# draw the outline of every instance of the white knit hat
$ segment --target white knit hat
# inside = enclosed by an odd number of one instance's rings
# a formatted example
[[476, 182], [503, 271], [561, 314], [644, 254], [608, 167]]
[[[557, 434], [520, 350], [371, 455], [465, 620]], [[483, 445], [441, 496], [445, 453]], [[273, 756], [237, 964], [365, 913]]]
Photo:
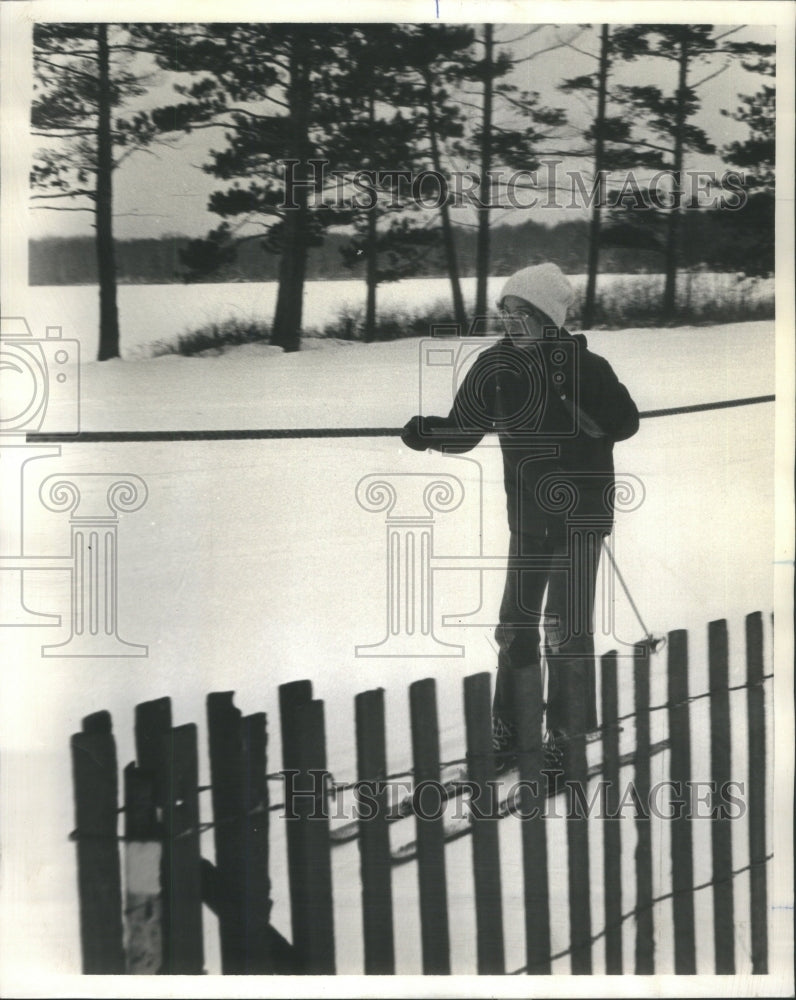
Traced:
[[498, 300], [500, 307], [505, 297], [510, 295], [524, 299], [546, 314], [557, 327], [561, 327], [565, 320], [568, 306], [573, 302], [574, 292], [568, 279], [556, 264], [550, 262], [527, 267], [515, 273], [508, 279], [503, 287]]

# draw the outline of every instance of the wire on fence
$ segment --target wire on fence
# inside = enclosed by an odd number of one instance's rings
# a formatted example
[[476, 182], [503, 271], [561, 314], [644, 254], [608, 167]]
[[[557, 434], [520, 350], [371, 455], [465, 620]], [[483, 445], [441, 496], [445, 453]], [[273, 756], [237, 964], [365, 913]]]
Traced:
[[[741, 874], [767, 864], [773, 858], [773, 854], [768, 854], [762, 859], [748, 864], [733, 871], [730, 875], [720, 879], [713, 879], [696, 886], [683, 888], [677, 891], [672, 891], [653, 898], [649, 903], [623, 914], [620, 919], [608, 925], [584, 942], [577, 943], [569, 948], [550, 956], [550, 961], [554, 961], [567, 956], [577, 949], [581, 949], [587, 944], [592, 945], [605, 936], [610, 931], [618, 928], [627, 920], [641, 913], [651, 910], [658, 904], [679, 895], [686, 895], [700, 891], [713, 886], [729, 882]], [[528, 972], [527, 965], [513, 971], [511, 975], [520, 975]]]
[[[246, 813], [200, 824], [196, 827], [183, 832], [178, 836], [186, 836], [197, 833], [204, 833], [220, 825], [236, 822], [260, 814], [265, 810], [259, 806]], [[648, 708], [644, 714], [677, 708], [715, 695], [717, 690], [710, 690], [675, 702], [668, 701]], [[73, 841], [84, 839], [101, 840], [136, 841], [141, 839], [134, 837], [84, 834], [76, 830], [69, 833], [69, 839]], [[608, 723], [604, 723], [588, 733], [577, 734], [569, 739], [587, 736], [597, 732], [603, 732], [635, 717], [641, 713], [631, 712]], [[345, 791], [356, 789], [361, 783], [361, 779], [343, 783], [331, 782], [326, 797], [335, 797]], [[388, 774], [380, 778], [368, 779], [388, 783], [403, 778], [414, 778], [414, 769], [409, 769]], [[760, 686], [774, 677], [773, 673], [767, 673], [758, 681], [731, 686], [725, 690], [731, 692]], [[467, 764], [476, 755], [470, 755], [440, 762], [441, 769]], [[283, 801], [269, 805], [268, 812], [274, 812], [285, 808], [287, 804]], [[282, 780], [285, 772], [271, 772], [266, 775], [267, 780]], [[210, 790], [211, 786], [199, 786], [199, 792]], [[126, 813], [126, 807], [122, 806], [117, 809], [118, 814]]]
[[[616, 727], [621, 723], [637, 717], [639, 713], [631, 712], [599, 725], [592, 730], [572, 735], [569, 739], [594, 737]], [[668, 701], [645, 709], [645, 714], [677, 708], [718, 694], [718, 689], [704, 692], [676, 702]], [[333, 798], [342, 793], [354, 789], [361, 784], [360, 778], [344, 782], [332, 781], [328, 795]], [[410, 769], [391, 773], [372, 779], [387, 783], [403, 778], [414, 776], [414, 769]], [[773, 677], [773, 673], [767, 673], [758, 681], [752, 683], [746, 682], [723, 689], [732, 692], [759, 686]], [[465, 764], [475, 756], [469, 755], [439, 762], [441, 769]], [[284, 771], [268, 772], [265, 779], [274, 782], [281, 782], [284, 778]], [[200, 793], [211, 791], [212, 785], [202, 785], [196, 790]], [[285, 807], [285, 803], [277, 803], [269, 807], [271, 812]], [[117, 812], [124, 812], [126, 808], [122, 807]]]
[[[726, 688], [711, 690], [676, 701], [669, 701], [653, 706], [648, 707], [643, 714], [647, 715], [656, 712], [677, 708], [716, 695], [721, 690], [730, 692], [762, 686], [765, 682], [774, 677], [773, 673], [766, 673], [756, 682], [746, 682]], [[593, 734], [599, 734], [617, 726], [620, 722], [625, 722], [637, 717], [642, 714], [634, 711], [618, 717], [610, 722], [604, 723], [586, 732], [581, 732], [568, 737], [569, 741], [581, 738], [587, 738]], [[467, 763], [468, 757], [463, 757], [440, 763], [441, 768]], [[396, 775], [400, 777], [405, 775]]]

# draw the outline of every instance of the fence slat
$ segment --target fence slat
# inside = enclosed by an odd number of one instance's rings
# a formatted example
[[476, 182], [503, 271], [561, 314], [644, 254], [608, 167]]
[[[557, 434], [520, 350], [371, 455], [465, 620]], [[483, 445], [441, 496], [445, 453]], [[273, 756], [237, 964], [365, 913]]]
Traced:
[[124, 770], [125, 828], [125, 912], [127, 939], [126, 971], [131, 974], [158, 974], [163, 964], [161, 870], [162, 858], [162, 842], [156, 821], [154, 778], [151, 772], [145, 772], [131, 762]]
[[265, 750], [265, 718], [263, 714], [243, 719], [240, 711], [234, 706], [232, 692], [208, 694], [207, 708], [217, 881], [217, 904], [223, 973], [228, 974], [258, 974], [270, 972], [267, 931], [270, 911], [270, 888], [268, 876], [268, 811]]
[[291, 800], [296, 819], [288, 819], [297, 829], [297, 864], [302, 873], [300, 882], [298, 936], [293, 942], [300, 972], [316, 975], [333, 975], [335, 971], [335, 954], [329, 825], [326, 797], [327, 775], [324, 706], [322, 701], [312, 701], [294, 708], [293, 717], [297, 745], [295, 761], [298, 772], [295, 785], [296, 794]]
[[696, 974], [693, 857], [692, 823], [688, 790], [692, 776], [691, 768], [690, 711], [688, 701], [688, 662], [687, 631], [675, 630], [668, 634], [668, 710], [671, 770], [670, 777], [673, 784], [672, 804], [680, 803], [671, 822], [671, 844], [675, 967], [675, 974]]
[[[421, 786], [418, 796], [418, 812], [416, 822], [423, 974], [450, 975], [450, 947], [448, 922], [444, 832], [442, 812], [437, 815], [438, 791], [424, 794]], [[410, 707], [415, 791], [425, 782], [435, 783], [438, 790], [440, 778], [439, 739], [435, 683], [433, 679], [423, 679], [410, 685]]]
[[[282, 769], [287, 772], [298, 771], [298, 735], [294, 717], [295, 712], [299, 706], [310, 703], [312, 699], [312, 684], [308, 679], [279, 685], [279, 703], [282, 753]], [[300, 939], [302, 919], [301, 906], [305, 894], [304, 881], [306, 875], [300, 856], [300, 833], [297, 823], [292, 820], [286, 822], [286, 840], [291, 908], [291, 938], [294, 945]], [[289, 794], [294, 785], [294, 778], [285, 774], [285, 790], [286, 806]]]
[[567, 791], [567, 814], [568, 888], [571, 959], [571, 970], [573, 974], [590, 975], [592, 971], [592, 959], [590, 891], [589, 825], [587, 809], [578, 804], [576, 798], [581, 791], [585, 797], [588, 792], [588, 773], [586, 755], [585, 734], [578, 734], [570, 739], [565, 751]]
[[121, 877], [117, 826], [118, 812], [118, 777], [115, 742], [112, 732], [110, 715], [106, 712], [100, 712], [83, 718], [83, 731], [72, 736], [71, 747], [75, 811], [82, 967], [84, 974], [116, 974], [125, 972], [122, 919]]
[[214, 692], [207, 696], [206, 703], [212, 803], [213, 808], [216, 879], [215, 906], [218, 918], [222, 973], [227, 974], [242, 974], [246, 968], [244, 915], [239, 908], [245, 894], [246, 866], [242, 831], [243, 793], [241, 711], [233, 706], [233, 692]]
[[765, 695], [763, 685], [763, 643], [762, 614], [757, 612], [746, 616], [747, 699], [749, 778], [748, 800], [749, 810], [750, 909], [752, 962], [752, 974], [768, 974], [768, 931], [767, 926], [768, 904], [766, 852], [766, 740]]
[[528, 974], [539, 975], [551, 973], [551, 944], [547, 845], [545, 821], [546, 797], [546, 780], [541, 773], [543, 763], [542, 748], [542, 707], [543, 697], [540, 665], [511, 671], [511, 679], [518, 734], [518, 768], [520, 783], [520, 808], [522, 819], [521, 827], [526, 941], [526, 966]]
[[[389, 834], [386, 819], [388, 804], [388, 790], [383, 781], [387, 773], [385, 727], [384, 689], [376, 689], [358, 694], [355, 699], [356, 738], [357, 742], [357, 773], [359, 782], [366, 782], [367, 795], [376, 803], [372, 807], [372, 815], [362, 815], [359, 826], [360, 866], [362, 890], [364, 948], [364, 970], [366, 974], [395, 974], [395, 962], [392, 899], [392, 871]], [[361, 797], [357, 788], [357, 803]]]
[[472, 848], [477, 936], [477, 966], [479, 974], [504, 974], [505, 968], [499, 839], [499, 831], [497, 825], [495, 785], [495, 764], [492, 743], [490, 673], [483, 672], [465, 677], [464, 686], [468, 778], [475, 786], [472, 802], [474, 807], [473, 817]]
[[157, 780], [162, 737], [172, 729], [171, 701], [168, 696], [136, 705], [135, 711], [135, 738], [136, 758], [140, 769], [151, 773], [156, 781], [155, 794], [156, 805], [161, 808], [165, 805], [161, 788], [157, 788]]
[[722, 791], [731, 779], [731, 731], [730, 716], [727, 621], [720, 620], [709, 623], [709, 669], [711, 748], [711, 767], [713, 806], [711, 822], [713, 885], [715, 974], [735, 975], [734, 927], [734, 899], [732, 845], [732, 821], [723, 815], [724, 799]]
[[242, 719], [243, 753], [243, 802], [246, 819], [244, 823], [244, 854], [249, 866], [243, 899], [246, 933], [246, 971], [253, 975], [281, 971], [279, 959], [275, 953], [277, 942], [270, 926], [272, 904], [269, 868], [269, 800], [267, 773], [267, 721], [265, 713], [255, 713]]
[[[635, 823], [637, 839], [635, 860], [636, 876], [636, 908], [635, 975], [650, 975], [654, 973], [654, 950], [651, 830], [649, 815], [637, 814]], [[650, 682], [649, 675], [651, 656], [648, 646], [642, 642], [634, 647], [634, 701], [636, 744], [634, 783], [639, 802], [645, 803], [650, 801]]]
[[[219, 932], [222, 972], [226, 974], [241, 974], [245, 969], [245, 956], [241, 954], [245, 936], [243, 920], [239, 905], [244, 893], [245, 865], [241, 819], [243, 813], [241, 712], [232, 704], [233, 692], [214, 692], [207, 696], [206, 703], [212, 803], [213, 809], [216, 878], [215, 907], [219, 922]], [[236, 822], [228, 822], [234, 817]]]
[[164, 794], [164, 854], [163, 877], [164, 903], [164, 962], [162, 971], [169, 974], [201, 974], [203, 970], [203, 944], [198, 790], [197, 728], [194, 724], [188, 724], [173, 729], [161, 738], [157, 784]]
[[605, 802], [605, 820], [603, 824], [603, 869], [606, 973], [612, 975], [622, 975], [622, 876], [621, 853], [621, 822], [610, 817], [618, 814], [620, 799], [619, 776], [619, 730], [616, 721], [618, 717], [617, 652], [612, 650], [601, 657], [601, 689], [602, 745], [604, 768], [603, 778], [606, 783]]

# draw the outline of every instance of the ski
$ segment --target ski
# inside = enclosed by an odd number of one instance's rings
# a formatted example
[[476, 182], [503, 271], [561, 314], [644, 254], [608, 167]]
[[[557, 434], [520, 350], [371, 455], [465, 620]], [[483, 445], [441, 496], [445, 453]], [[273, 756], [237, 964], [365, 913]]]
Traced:
[[[386, 782], [389, 800], [386, 816], [387, 823], [393, 823], [413, 814], [413, 789], [409, 783]], [[467, 767], [465, 762], [448, 765], [442, 768], [440, 781], [443, 801], [462, 793], [462, 784], [467, 778]], [[333, 844], [345, 843], [357, 838], [359, 834], [359, 819], [350, 819], [336, 824], [332, 815], [329, 836]], [[346, 816], [355, 815], [357, 810], [356, 800], [352, 794], [345, 798], [343, 808], [336, 810]], [[349, 785], [343, 792], [354, 791]]]
[[[444, 832], [444, 840], [448, 842], [467, 835], [472, 831], [472, 818], [468, 809], [460, 814], [443, 816]], [[394, 864], [398, 864], [413, 860], [417, 857], [417, 841], [413, 839], [396, 845], [391, 845], [391, 858]], [[502, 819], [519, 811], [521, 805], [516, 801], [505, 798], [498, 803], [497, 818]], [[650, 757], [669, 749], [670, 742], [667, 738], [657, 742], [650, 747]], [[621, 755], [618, 762], [620, 768], [633, 764], [637, 758], [634, 750]], [[604, 762], [598, 762], [588, 768], [588, 780], [598, 776], [604, 772]], [[519, 774], [516, 768], [500, 776], [501, 781], [515, 784], [519, 779]], [[561, 793], [566, 785], [560, 785], [550, 794], [557, 795]]]
[[[357, 808], [352, 785], [345, 785], [335, 796], [331, 811], [329, 836], [333, 846], [349, 842], [359, 837], [359, 818], [348, 819], [349, 816], [356, 816]], [[413, 788], [409, 782], [386, 781], [389, 800], [386, 817], [386, 822], [391, 824], [414, 814]], [[468, 776], [466, 762], [455, 762], [442, 767], [440, 776], [441, 798], [443, 802], [462, 795], [467, 788], [466, 783]], [[586, 740], [587, 744], [596, 743], [600, 738], [600, 733], [596, 731], [587, 735]], [[335, 813], [342, 816], [344, 821], [335, 823]], [[516, 773], [516, 769], [508, 769], [504, 775]]]

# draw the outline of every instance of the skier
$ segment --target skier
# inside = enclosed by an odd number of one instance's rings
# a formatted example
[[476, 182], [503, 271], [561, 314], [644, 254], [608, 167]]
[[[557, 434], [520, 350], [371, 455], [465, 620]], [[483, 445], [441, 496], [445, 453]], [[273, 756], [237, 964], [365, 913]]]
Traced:
[[554, 263], [524, 267], [506, 281], [498, 301], [505, 337], [479, 355], [458, 389], [449, 416], [413, 416], [403, 428], [402, 439], [412, 449], [459, 453], [469, 451], [490, 431], [498, 434], [502, 452], [510, 538], [506, 581], [495, 635], [499, 651], [493, 709], [493, 742], [499, 771], [512, 765], [516, 750], [516, 719], [512, 700], [511, 671], [541, 663], [539, 625], [544, 625], [547, 678], [545, 758], [547, 767], [566, 770], [568, 738], [597, 727], [592, 614], [598, 565], [603, 538], [612, 531], [614, 481], [613, 444], [635, 434], [639, 426], [638, 408], [605, 359], [589, 351], [584, 335], [570, 335], [563, 326], [574, 293], [567, 278]]

